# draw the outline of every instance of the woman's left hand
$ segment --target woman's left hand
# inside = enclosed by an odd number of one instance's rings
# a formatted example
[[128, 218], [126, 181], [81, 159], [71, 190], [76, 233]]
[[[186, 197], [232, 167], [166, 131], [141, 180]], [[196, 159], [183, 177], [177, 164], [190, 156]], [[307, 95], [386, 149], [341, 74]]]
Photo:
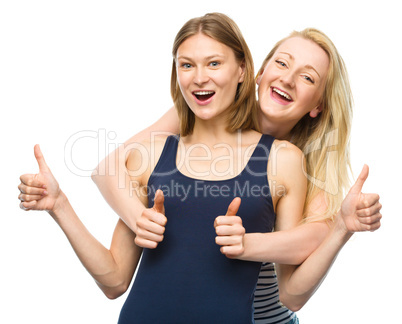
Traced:
[[217, 244], [221, 246], [220, 250], [222, 254], [229, 258], [236, 258], [240, 256], [244, 253], [244, 241], [245, 229], [242, 224], [242, 219], [236, 215], [240, 206], [241, 200], [240, 198], [236, 197], [231, 203], [228, 208], [226, 215], [222, 216], [218, 216], [215, 220], [214, 224], [215, 230], [217, 235], [215, 240]]

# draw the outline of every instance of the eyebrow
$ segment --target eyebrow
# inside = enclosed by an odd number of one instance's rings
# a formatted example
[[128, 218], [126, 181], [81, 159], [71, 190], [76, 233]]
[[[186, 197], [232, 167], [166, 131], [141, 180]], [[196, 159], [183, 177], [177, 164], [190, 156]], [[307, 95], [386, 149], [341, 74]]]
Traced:
[[[206, 61], [210, 60], [214, 58], [224, 58], [227, 56], [220, 54], [214, 54], [212, 55], [211, 55], [205, 58]], [[182, 55], [178, 56], [177, 59], [179, 59], [192, 60], [192, 59], [186, 56]]]
[[[310, 69], [316, 72], [319, 77], [321, 78], [320, 74], [317, 71], [314, 67], [308, 64], [304, 66], [306, 67], [304, 68]], [[294, 58], [290, 53], [284, 52], [279, 52], [279, 53], [288, 55], [293, 61], [294, 59]]]

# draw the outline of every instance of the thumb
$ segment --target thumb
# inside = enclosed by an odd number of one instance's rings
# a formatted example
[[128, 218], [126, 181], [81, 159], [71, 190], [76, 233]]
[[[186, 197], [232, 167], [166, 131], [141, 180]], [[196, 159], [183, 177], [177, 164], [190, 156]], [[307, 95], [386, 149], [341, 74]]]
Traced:
[[349, 192], [352, 193], [358, 194], [359, 193], [362, 191], [362, 188], [369, 174], [369, 167], [365, 164], [363, 167], [363, 168], [355, 183], [352, 187]]
[[237, 197], [233, 199], [229, 206], [227, 210], [226, 216], [236, 216], [239, 209], [241, 203], [241, 199], [238, 197]]
[[155, 194], [154, 200], [154, 204], [153, 208], [158, 212], [164, 214], [164, 195], [162, 190], [158, 189]]
[[50, 170], [46, 163], [42, 153], [38, 144], [36, 144], [34, 148], [34, 154], [39, 166], [39, 171], [50, 171]]

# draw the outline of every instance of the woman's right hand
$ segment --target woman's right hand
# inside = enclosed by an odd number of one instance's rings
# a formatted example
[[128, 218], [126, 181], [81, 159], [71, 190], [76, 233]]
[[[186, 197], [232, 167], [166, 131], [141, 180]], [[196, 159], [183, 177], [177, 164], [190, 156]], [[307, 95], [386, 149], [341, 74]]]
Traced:
[[167, 220], [165, 215], [164, 202], [164, 198], [163, 191], [159, 189], [155, 194], [154, 203], [154, 207], [145, 209], [136, 223], [137, 228], [135, 241], [136, 245], [144, 248], [148, 248], [152, 249], [156, 248], [158, 244], [162, 241], [164, 237], [165, 227]]
[[35, 145], [34, 150], [34, 154], [39, 167], [39, 173], [35, 174], [25, 174], [20, 177], [21, 182], [18, 187], [20, 194], [17, 198], [21, 201], [20, 208], [24, 210], [37, 210], [54, 211], [57, 202], [60, 198], [61, 191], [58, 183], [47, 165], [40, 149], [39, 145]]

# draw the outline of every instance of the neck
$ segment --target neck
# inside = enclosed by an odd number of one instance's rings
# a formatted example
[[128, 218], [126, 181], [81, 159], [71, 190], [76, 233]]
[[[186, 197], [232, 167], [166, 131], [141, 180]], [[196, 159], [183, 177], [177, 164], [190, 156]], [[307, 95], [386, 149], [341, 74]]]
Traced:
[[188, 143], [202, 143], [206, 145], [214, 145], [217, 143], [228, 143], [232, 141], [235, 141], [238, 135], [238, 132], [231, 133], [227, 130], [226, 126], [222, 126], [214, 125], [217, 127], [212, 127], [208, 124], [198, 123], [196, 121], [192, 134], [185, 137], [184, 141]]
[[213, 143], [225, 139], [227, 140], [232, 135], [227, 129], [228, 122], [225, 116], [220, 116], [221, 118], [210, 119], [206, 120], [198, 118], [196, 116], [193, 130], [192, 135], [186, 136], [187, 140], [196, 141], [194, 142]]
[[291, 139], [291, 135], [290, 133], [293, 126], [290, 126], [289, 123], [282, 123], [277, 121], [275, 122], [272, 121], [263, 114], [261, 110], [259, 110], [258, 115], [259, 113], [260, 128], [262, 133], [270, 135], [280, 140], [286, 140], [290, 141]]

